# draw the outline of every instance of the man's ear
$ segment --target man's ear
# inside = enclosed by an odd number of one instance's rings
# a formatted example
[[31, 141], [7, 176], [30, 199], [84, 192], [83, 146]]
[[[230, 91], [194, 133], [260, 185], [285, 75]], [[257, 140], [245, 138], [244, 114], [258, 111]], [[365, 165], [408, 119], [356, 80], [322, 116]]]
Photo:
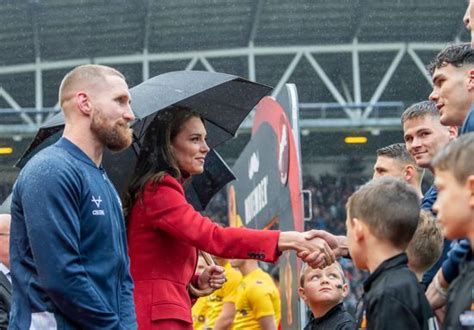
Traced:
[[92, 109], [89, 96], [86, 92], [82, 91], [76, 93], [75, 97], [77, 105], [77, 107], [80, 111], [82, 113], [88, 117], [91, 113]]
[[450, 141], [454, 139], [458, 136], [458, 127], [456, 126], [448, 126], [449, 135], [449, 139]]
[[306, 297], [304, 288], [300, 287], [298, 289], [298, 293], [299, 297], [305, 301], [305, 302], [307, 301], [307, 297]]
[[474, 175], [470, 175], [467, 179], [467, 183], [466, 181], [467, 186], [470, 191], [470, 194], [469, 203], [472, 208], [474, 208]]
[[414, 169], [413, 165], [405, 165], [403, 174], [404, 176], [405, 181], [409, 182], [413, 179], [415, 172], [415, 167]]
[[365, 231], [366, 225], [362, 221], [357, 218], [353, 218], [352, 221], [354, 237], [356, 241], [360, 241], [364, 240], [365, 236]]
[[469, 92], [474, 91], [474, 69], [468, 71], [468, 85], [467, 87]]

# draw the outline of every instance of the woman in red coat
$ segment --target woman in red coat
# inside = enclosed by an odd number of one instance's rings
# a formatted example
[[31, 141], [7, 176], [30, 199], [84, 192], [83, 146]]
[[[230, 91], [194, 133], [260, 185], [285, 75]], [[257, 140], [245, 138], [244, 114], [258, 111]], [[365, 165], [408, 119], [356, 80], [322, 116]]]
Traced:
[[268, 262], [275, 262], [282, 251], [288, 249], [307, 251], [323, 250], [326, 259], [319, 258], [318, 262], [330, 263], [333, 259], [332, 251], [323, 240], [310, 241], [305, 239], [304, 233], [294, 232], [264, 231], [240, 228], [222, 228], [207, 218], [202, 216], [187, 202], [184, 194], [183, 185], [192, 175], [203, 173], [206, 154], [210, 151], [206, 141], [206, 131], [201, 117], [196, 113], [184, 108], [173, 107], [160, 112], [147, 129], [124, 206], [128, 222], [128, 240], [132, 275], [135, 285], [134, 296], [139, 329], [192, 329], [191, 307], [192, 299], [186, 289], [191, 282], [195, 287], [202, 289], [212, 286], [218, 287], [220, 283], [211, 281], [209, 275], [193, 276], [197, 260], [198, 249], [220, 257], [244, 259], [253, 258]]

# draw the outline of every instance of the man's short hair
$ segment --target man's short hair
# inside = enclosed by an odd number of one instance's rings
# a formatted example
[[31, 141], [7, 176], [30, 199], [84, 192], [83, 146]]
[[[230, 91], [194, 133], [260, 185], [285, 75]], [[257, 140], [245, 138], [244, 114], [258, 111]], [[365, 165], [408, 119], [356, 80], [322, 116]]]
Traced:
[[380, 148], [376, 151], [377, 157], [382, 156], [397, 160], [403, 164], [409, 164], [415, 167], [417, 171], [421, 172], [423, 170], [418, 167], [414, 159], [408, 151], [406, 147], [405, 143], [396, 143]]
[[418, 226], [407, 248], [406, 252], [408, 256], [410, 266], [416, 273], [425, 273], [438, 260], [441, 255], [443, 248], [443, 238], [440, 226], [430, 211], [426, 210], [421, 210]]
[[402, 113], [401, 117], [401, 121], [402, 125], [408, 120], [418, 118], [423, 118], [427, 116], [438, 118], [440, 117], [440, 115], [435, 102], [431, 101], [423, 101], [411, 105]]
[[[300, 287], [304, 288], [305, 280], [305, 275], [308, 271], [312, 269], [307, 263], [303, 263], [303, 265], [300, 272]], [[347, 283], [347, 279], [345, 275], [344, 271], [341, 265], [338, 261], [335, 261], [334, 263], [337, 267], [341, 275], [342, 280], [343, 284], [346, 284]], [[334, 265], [332, 264], [328, 266], [327, 267]]]
[[448, 46], [442, 50], [438, 53], [433, 61], [429, 64], [427, 68], [431, 75], [433, 75], [435, 70], [447, 65], [450, 64], [456, 67], [461, 67], [467, 64], [474, 64], [474, 51], [472, 48], [470, 43], [456, 43]]
[[432, 165], [435, 170], [447, 171], [451, 173], [458, 182], [460, 184], [465, 184], [468, 177], [474, 174], [474, 164], [473, 160], [474, 150], [474, 131], [463, 135], [452, 141], [439, 152], [435, 156], [432, 161]]
[[91, 84], [95, 82], [100, 82], [107, 76], [117, 76], [125, 80], [125, 77], [118, 71], [114, 68], [102, 65], [91, 64], [87, 64], [76, 67], [65, 75], [60, 85], [59, 90], [59, 102], [61, 106], [62, 106], [66, 98], [70, 97], [69, 93], [71, 92], [71, 88], [77, 83], [83, 81], [88, 83], [86, 84]]
[[359, 188], [349, 199], [346, 205], [349, 219], [356, 218], [365, 223], [366, 223], [371, 233], [377, 238], [388, 242], [395, 247], [405, 249], [409, 243], [416, 229], [419, 219], [419, 199], [415, 189], [401, 179], [390, 177], [384, 177], [372, 180]]

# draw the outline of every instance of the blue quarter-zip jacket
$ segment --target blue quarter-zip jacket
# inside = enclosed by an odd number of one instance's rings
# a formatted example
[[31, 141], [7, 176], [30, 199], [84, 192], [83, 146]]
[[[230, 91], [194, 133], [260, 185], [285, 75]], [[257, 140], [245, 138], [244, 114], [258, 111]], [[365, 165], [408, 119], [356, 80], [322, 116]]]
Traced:
[[101, 167], [97, 167], [87, 155], [67, 139], [61, 138], [58, 142], [40, 152], [28, 162], [20, 174], [13, 190], [11, 214], [12, 215], [10, 248], [13, 289], [10, 322], [11, 329], [132, 329], [136, 328], [136, 322], [132, 291], [133, 287], [129, 269], [124, 221], [118, 194]]
[[[470, 241], [467, 239], [461, 239], [453, 243], [451, 250], [449, 252], [447, 260], [443, 263], [442, 267], [443, 275], [446, 281], [450, 283], [458, 276], [459, 272], [459, 268], [462, 261], [466, 256], [471, 249], [470, 245]], [[460, 135], [469, 133], [470, 132], [474, 132], [474, 107], [471, 107], [470, 111], [466, 117], [460, 130]]]

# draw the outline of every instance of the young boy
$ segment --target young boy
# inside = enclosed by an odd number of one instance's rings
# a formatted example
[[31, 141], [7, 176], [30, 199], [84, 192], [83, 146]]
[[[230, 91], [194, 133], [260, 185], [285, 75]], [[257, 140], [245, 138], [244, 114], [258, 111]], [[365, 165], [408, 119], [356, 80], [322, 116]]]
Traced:
[[443, 248], [443, 237], [439, 223], [435, 219], [431, 212], [427, 210], [421, 210], [418, 226], [406, 250], [406, 252], [408, 259], [408, 266], [415, 274], [419, 282], [422, 282], [423, 274], [434, 265], [441, 255]]
[[301, 271], [300, 282], [300, 286], [298, 290], [299, 295], [310, 308], [314, 317], [310, 321], [305, 327], [304, 330], [328, 329], [334, 330], [353, 329], [357, 326], [354, 317], [345, 310], [343, 304], [343, 300], [349, 293], [349, 286], [346, 279], [340, 264], [337, 261], [323, 269], [313, 269], [305, 264]]
[[[438, 198], [434, 205], [435, 210], [442, 226], [443, 235], [449, 239], [468, 238], [470, 242], [470, 250], [461, 265], [461, 270], [459, 275], [451, 284], [449, 288], [446, 315], [443, 326], [447, 329], [474, 329], [474, 260], [473, 256], [474, 246], [474, 163], [472, 159], [474, 152], [474, 133], [468, 133], [453, 141], [433, 159], [433, 165], [435, 172], [435, 184], [438, 190]], [[439, 287], [439, 282], [434, 281], [434, 285]]]
[[349, 250], [353, 260], [358, 268], [368, 270], [370, 275], [364, 284], [364, 294], [358, 307], [357, 317], [359, 328], [376, 329], [429, 329], [436, 326], [430, 307], [424, 293], [415, 276], [407, 267], [408, 258], [404, 252], [416, 230], [419, 218], [419, 199], [415, 190], [402, 180], [388, 177], [373, 180], [363, 186], [350, 197], [347, 203], [347, 237]]

